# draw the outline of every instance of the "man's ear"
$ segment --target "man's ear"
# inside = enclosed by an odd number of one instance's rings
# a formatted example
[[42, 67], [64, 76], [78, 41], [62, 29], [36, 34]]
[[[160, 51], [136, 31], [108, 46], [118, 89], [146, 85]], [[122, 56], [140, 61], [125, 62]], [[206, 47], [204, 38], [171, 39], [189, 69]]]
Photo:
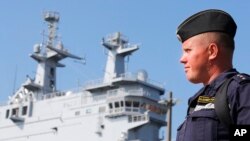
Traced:
[[219, 49], [217, 44], [215, 43], [210, 43], [210, 45], [208, 47], [209, 60], [214, 60], [218, 55]]

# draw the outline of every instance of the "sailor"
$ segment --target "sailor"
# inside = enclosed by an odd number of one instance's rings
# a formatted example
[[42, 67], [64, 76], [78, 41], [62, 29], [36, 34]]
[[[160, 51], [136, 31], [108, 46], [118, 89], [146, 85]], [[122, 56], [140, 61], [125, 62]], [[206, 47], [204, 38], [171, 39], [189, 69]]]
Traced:
[[204, 86], [193, 96], [188, 101], [188, 106], [187, 115], [184, 122], [178, 127], [177, 141], [209, 141], [222, 140], [224, 141], [229, 140], [229, 126], [225, 125], [216, 112], [214, 103], [217, 92], [222, 85], [226, 80], [232, 78], [228, 86], [226, 95], [230, 110], [229, 114], [233, 124], [250, 124], [250, 79], [249, 75], [243, 74], [234, 69], [232, 62], [235, 45], [234, 44], [234, 37], [236, 33], [237, 26], [232, 16], [224, 11], [216, 9], [209, 9], [197, 13], [188, 18], [178, 26], [177, 32], [177, 36], [181, 43], [183, 52], [180, 61], [184, 66], [186, 77], [190, 82], [195, 84], [202, 83]]

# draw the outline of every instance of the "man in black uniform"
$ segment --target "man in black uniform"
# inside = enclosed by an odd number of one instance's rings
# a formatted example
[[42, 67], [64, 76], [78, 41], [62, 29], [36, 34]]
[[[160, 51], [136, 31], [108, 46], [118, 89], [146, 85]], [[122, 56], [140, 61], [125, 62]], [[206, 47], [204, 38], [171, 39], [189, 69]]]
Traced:
[[220, 87], [226, 80], [231, 79], [226, 93], [230, 111], [230, 117], [232, 120], [232, 124], [242, 125], [243, 124], [250, 124], [250, 78], [248, 75], [239, 73], [235, 68], [234, 70], [232, 63], [234, 48], [234, 37], [236, 32], [237, 26], [232, 17], [227, 13], [221, 10], [211, 9], [202, 11], [193, 15], [180, 24], [177, 30], [177, 38], [181, 41], [183, 53], [180, 61], [184, 66], [185, 73], [188, 80], [193, 83], [203, 83], [204, 87], [199, 90], [196, 94], [189, 99], [188, 104], [189, 105], [185, 121], [179, 126], [177, 136], [177, 141], [206, 141], [229, 140], [229, 127], [222, 122], [218, 117], [218, 113], [215, 112], [215, 107], [214, 103], [216, 94]]

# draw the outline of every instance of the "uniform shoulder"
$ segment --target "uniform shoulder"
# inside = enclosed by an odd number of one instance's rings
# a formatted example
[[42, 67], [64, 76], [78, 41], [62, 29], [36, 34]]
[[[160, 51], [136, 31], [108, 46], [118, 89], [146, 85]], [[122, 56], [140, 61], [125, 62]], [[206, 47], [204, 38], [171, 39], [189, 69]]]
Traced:
[[233, 78], [237, 83], [241, 84], [250, 83], [250, 75], [245, 73], [238, 73], [237, 75], [233, 76]]

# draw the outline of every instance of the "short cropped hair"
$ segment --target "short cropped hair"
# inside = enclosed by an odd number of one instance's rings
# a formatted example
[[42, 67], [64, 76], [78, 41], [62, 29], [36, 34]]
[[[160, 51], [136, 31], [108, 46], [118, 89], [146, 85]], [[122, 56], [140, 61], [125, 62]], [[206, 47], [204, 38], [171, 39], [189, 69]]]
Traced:
[[214, 42], [220, 46], [221, 46], [230, 51], [233, 53], [235, 48], [235, 43], [233, 38], [227, 34], [222, 32], [205, 32], [207, 33], [202, 33], [207, 39], [208, 40], [211, 42]]

